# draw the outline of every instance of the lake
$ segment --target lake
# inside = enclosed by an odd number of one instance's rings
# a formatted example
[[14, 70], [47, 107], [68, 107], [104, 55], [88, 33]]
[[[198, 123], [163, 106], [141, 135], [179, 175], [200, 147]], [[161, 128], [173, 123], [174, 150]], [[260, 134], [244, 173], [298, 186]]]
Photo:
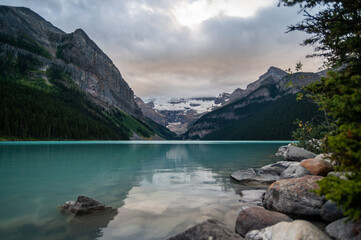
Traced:
[[[108, 240], [119, 239], [164, 239], [182, 231], [195, 224], [212, 217], [219, 217], [233, 229], [240, 206], [239, 199], [239, 191], [250, 188], [232, 181], [229, 176], [235, 170], [261, 166], [280, 160], [275, 154], [279, 146], [284, 145], [290, 142], [242, 142], [154, 141], [150, 142], [140, 141], [116, 141], [112, 142], [0, 142], [0, 239], [50, 239], [104, 239]], [[60, 213], [55, 207], [70, 200], [75, 200], [80, 194], [96, 199], [102, 203], [118, 209], [118, 215], [75, 220]]]

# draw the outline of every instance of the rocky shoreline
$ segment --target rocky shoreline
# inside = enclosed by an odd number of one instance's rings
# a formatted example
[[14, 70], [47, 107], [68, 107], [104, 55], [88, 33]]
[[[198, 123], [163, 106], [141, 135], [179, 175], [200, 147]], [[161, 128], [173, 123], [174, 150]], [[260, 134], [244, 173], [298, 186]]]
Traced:
[[[220, 219], [211, 218], [190, 228], [183, 232], [167, 239], [170, 240], [214, 240], [218, 239], [227, 240], [243, 239], [250, 240], [300, 240], [304, 239], [321, 240], [333, 239], [348, 240], [354, 240], [361, 239], [361, 222], [350, 222], [343, 214], [342, 210], [338, 209], [337, 205], [316, 194], [313, 190], [318, 188], [317, 181], [330, 174], [337, 175], [333, 171], [336, 163], [331, 161], [326, 154], [317, 155], [306, 150], [292, 145], [280, 147], [276, 155], [282, 156], [284, 160], [258, 168], [252, 168], [244, 170], [239, 170], [229, 175], [232, 179], [240, 183], [251, 186], [259, 184], [268, 186], [268, 190], [256, 189], [242, 191], [239, 199], [241, 208], [235, 221], [235, 230], [231, 229]], [[68, 202], [58, 207], [61, 212], [70, 216], [71, 221], [82, 223], [84, 218], [105, 219], [101, 223], [95, 222], [101, 226], [105, 226], [116, 215], [117, 210], [104, 205], [93, 199], [83, 196], [79, 196], [76, 202]]]
[[[243, 239], [250, 240], [296, 240], [307, 239], [320, 240], [333, 239], [352, 240], [361, 239], [361, 222], [353, 223], [344, 216], [342, 210], [338, 209], [337, 205], [316, 194], [312, 191], [318, 188], [317, 181], [330, 174], [334, 174], [333, 170], [336, 164], [323, 154], [318, 155], [301, 148], [291, 145], [280, 147], [276, 155], [282, 156], [284, 160], [258, 168], [252, 168], [244, 170], [238, 170], [229, 176], [234, 180], [243, 184], [252, 184], [257, 183], [270, 185], [267, 190], [254, 189], [241, 192], [240, 202], [244, 204], [237, 217], [235, 231], [237, 235], [222, 222], [218, 219], [211, 219], [196, 225], [173, 237], [168, 240], [178, 239], [191, 240], [199, 239], [210, 240], [220, 239], [227, 240]], [[312, 224], [316, 222], [321, 222], [324, 224]]]

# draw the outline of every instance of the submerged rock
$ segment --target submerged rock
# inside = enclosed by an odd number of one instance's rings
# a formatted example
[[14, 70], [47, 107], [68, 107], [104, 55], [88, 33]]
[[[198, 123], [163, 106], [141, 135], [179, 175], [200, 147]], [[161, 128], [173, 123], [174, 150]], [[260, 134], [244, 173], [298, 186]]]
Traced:
[[263, 193], [264, 195], [266, 191], [264, 190], [243, 190], [245, 191], [241, 191], [241, 197], [239, 201], [243, 203], [247, 203], [249, 204], [261, 206], [263, 205], [262, 200]]
[[318, 188], [317, 182], [323, 178], [319, 176], [307, 175], [300, 178], [296, 178], [279, 180], [272, 184], [268, 189], [263, 199], [263, 206], [267, 209], [278, 211], [287, 214], [297, 216], [304, 216], [308, 217], [319, 216], [321, 211], [321, 208], [324, 202], [323, 198], [317, 195], [311, 191]]
[[331, 163], [330, 163], [323, 159], [317, 158], [313, 158], [315, 159], [306, 159], [301, 161], [300, 165], [306, 169], [312, 174], [314, 175], [325, 176], [334, 169]]
[[349, 219], [345, 218], [336, 221], [330, 224], [326, 227], [325, 232], [331, 237], [338, 240], [357, 240], [361, 239], [361, 221], [355, 222], [350, 221], [346, 221]]
[[285, 158], [285, 160], [290, 161], [300, 161], [304, 159], [307, 159], [316, 157], [316, 154], [302, 148], [297, 147], [292, 145], [286, 145], [288, 146], [283, 146], [279, 147], [278, 151], [276, 154], [276, 156], [281, 156]]
[[325, 202], [321, 209], [321, 218], [326, 221], [328, 222], [332, 222], [340, 219], [344, 217], [344, 215], [342, 209], [339, 209], [336, 204], [328, 200], [328, 201]]
[[235, 233], [231, 230], [224, 223], [219, 220], [215, 219], [209, 219], [194, 226], [179, 234], [167, 239], [170, 240], [242, 240], [243, 238], [239, 235]]
[[279, 179], [279, 176], [276, 171], [270, 170], [264, 170], [260, 168], [249, 168], [251, 169], [241, 170], [237, 171], [231, 174], [231, 178], [240, 182], [254, 182], [267, 183], [271, 183]]
[[251, 206], [249, 207], [244, 207], [242, 211], [239, 214], [236, 221], [236, 226], [235, 228], [237, 233], [244, 237], [249, 231], [262, 229], [266, 227], [271, 226], [279, 222], [285, 221], [288, 222], [294, 221], [286, 215], [281, 213], [267, 210], [262, 207]]
[[92, 214], [103, 214], [112, 212], [116, 212], [118, 210], [111, 208], [113, 207], [106, 206], [95, 200], [91, 198], [84, 196], [79, 196], [76, 202], [72, 201], [69, 201], [64, 204], [65, 205], [61, 205], [57, 208], [61, 211], [65, 213], [70, 213], [75, 215], [76, 216], [80, 216]]
[[292, 222], [281, 222], [269, 227], [265, 228], [261, 230], [255, 230], [248, 232], [246, 236], [246, 240], [307, 240], [305, 239], [314, 240], [330, 240], [330, 238], [324, 233], [315, 226], [309, 222], [301, 220], [296, 220]]

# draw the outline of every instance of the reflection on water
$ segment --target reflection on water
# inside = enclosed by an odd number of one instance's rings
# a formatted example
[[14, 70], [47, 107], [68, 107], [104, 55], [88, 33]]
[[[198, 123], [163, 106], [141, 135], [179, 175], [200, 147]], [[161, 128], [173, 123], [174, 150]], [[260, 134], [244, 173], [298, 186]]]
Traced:
[[[230, 181], [229, 174], [236, 169], [260, 166], [277, 160], [274, 155], [280, 143], [237, 143], [187, 144], [126, 144], [122, 143], [60, 144], [0, 144], [0, 239], [164, 239], [210, 217], [217, 217], [222, 219], [233, 229], [239, 205], [237, 191], [246, 188]], [[79, 195], [86, 195], [118, 209], [117, 216], [106, 216], [88, 220], [92, 222], [91, 226], [85, 226], [82, 221], [71, 221], [56, 211], [56, 206], [70, 200], [75, 199]]]

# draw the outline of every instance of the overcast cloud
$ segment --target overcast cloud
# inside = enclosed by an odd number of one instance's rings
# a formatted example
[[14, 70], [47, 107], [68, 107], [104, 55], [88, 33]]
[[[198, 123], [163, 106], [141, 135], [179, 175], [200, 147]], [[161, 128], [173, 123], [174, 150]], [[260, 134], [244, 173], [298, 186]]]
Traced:
[[129, 0], [0, 0], [0, 4], [5, 5], [29, 7], [54, 25], [67, 32], [72, 32], [78, 28], [82, 28], [114, 62], [136, 95], [143, 97], [166, 96], [180, 97], [195, 96], [214, 96], [224, 91], [230, 92], [238, 87], [245, 88], [247, 84], [254, 81], [272, 65], [284, 69], [294, 66], [299, 61], [304, 63], [303, 71], [317, 71], [321, 64], [321, 59], [306, 59], [305, 55], [312, 53], [312, 49], [298, 45], [306, 36], [301, 33], [285, 33], [287, 26], [298, 21], [297, 9], [277, 7], [277, 0]]

